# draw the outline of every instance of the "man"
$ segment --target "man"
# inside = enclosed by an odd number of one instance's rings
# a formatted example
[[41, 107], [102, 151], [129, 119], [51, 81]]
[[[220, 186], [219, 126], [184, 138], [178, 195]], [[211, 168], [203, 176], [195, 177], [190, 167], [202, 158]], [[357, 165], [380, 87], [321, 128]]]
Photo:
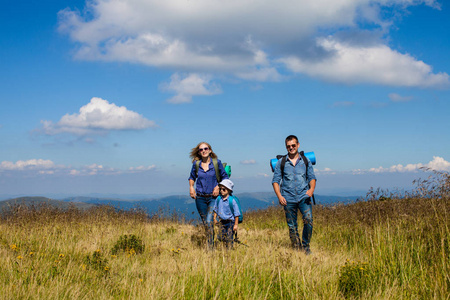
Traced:
[[[316, 179], [312, 164], [308, 159], [308, 170], [306, 170], [306, 165], [298, 151], [300, 145], [296, 136], [290, 135], [285, 140], [286, 148], [288, 152], [283, 172], [281, 169], [281, 158], [277, 163], [274, 172], [272, 184], [280, 204], [284, 208], [287, 224], [289, 228], [289, 233], [292, 245], [295, 249], [304, 250], [306, 254], [311, 254], [310, 247], [310, 243], [313, 226], [312, 207], [311, 198], [314, 192], [316, 184]], [[299, 209], [301, 213], [304, 224], [301, 243], [300, 240], [298, 230], [297, 215]]]

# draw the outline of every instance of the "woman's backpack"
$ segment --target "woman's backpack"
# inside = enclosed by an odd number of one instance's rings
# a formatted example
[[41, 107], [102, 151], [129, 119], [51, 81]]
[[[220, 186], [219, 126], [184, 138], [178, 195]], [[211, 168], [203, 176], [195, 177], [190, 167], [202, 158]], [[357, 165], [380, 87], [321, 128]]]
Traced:
[[[220, 175], [217, 158], [212, 158], [213, 166], [215, 171], [217, 182], [221, 182], [222, 180], [221, 176]], [[227, 173], [228, 177], [231, 177], [231, 166], [226, 163], [222, 163], [226, 173]], [[195, 161], [196, 175], [198, 178], [198, 173], [200, 165], [200, 160]]]

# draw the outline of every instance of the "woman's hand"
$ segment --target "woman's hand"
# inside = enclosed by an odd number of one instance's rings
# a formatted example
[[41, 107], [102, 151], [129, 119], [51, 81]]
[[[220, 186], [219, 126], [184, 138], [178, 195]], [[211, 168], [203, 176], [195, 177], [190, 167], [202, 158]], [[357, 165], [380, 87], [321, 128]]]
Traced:
[[192, 186], [190, 186], [190, 197], [194, 199], [196, 199], [196, 192], [194, 187]]
[[217, 185], [214, 189], [212, 195], [213, 193], [213, 197], [217, 197], [219, 194], [219, 186]]

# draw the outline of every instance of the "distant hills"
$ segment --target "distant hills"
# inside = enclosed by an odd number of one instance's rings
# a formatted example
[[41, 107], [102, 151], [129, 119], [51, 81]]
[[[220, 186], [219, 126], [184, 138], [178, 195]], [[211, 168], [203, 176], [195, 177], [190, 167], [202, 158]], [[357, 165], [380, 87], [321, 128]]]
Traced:
[[[112, 198], [90, 197], [81, 196], [77, 197], [70, 197], [57, 200], [44, 197], [22, 197], [0, 201], [0, 211], [4, 211], [16, 205], [37, 205], [40, 203], [45, 203], [63, 209], [67, 209], [72, 205], [82, 210], [99, 205], [110, 205], [119, 209], [127, 210], [137, 208], [141, 208], [151, 215], [156, 213], [167, 215], [173, 214], [174, 212], [185, 215], [187, 219], [194, 219], [198, 217], [195, 201], [187, 195], [175, 195], [158, 198], [135, 200]], [[276, 196], [273, 192], [258, 192], [254, 193], [243, 193], [235, 195], [240, 199], [243, 211], [251, 209], [263, 209], [271, 205], [278, 204], [278, 200]], [[328, 205], [338, 203], [349, 203], [357, 200], [357, 196], [346, 197], [334, 196], [327, 196], [315, 195], [317, 204]]]
[[80, 202], [66, 202], [59, 200], [55, 200], [44, 197], [21, 197], [17, 198], [0, 201], [0, 211], [5, 211], [9, 209], [18, 205], [35, 205], [37, 206], [41, 204], [45, 204], [59, 208], [63, 209], [67, 209], [71, 206], [75, 207], [82, 210], [95, 206], [95, 204], [86, 203]]

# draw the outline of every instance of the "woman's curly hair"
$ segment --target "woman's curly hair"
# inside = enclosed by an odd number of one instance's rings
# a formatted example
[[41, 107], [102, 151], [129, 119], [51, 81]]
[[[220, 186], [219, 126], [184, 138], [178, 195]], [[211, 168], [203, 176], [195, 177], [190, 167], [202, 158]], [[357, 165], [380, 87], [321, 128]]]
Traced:
[[197, 160], [201, 160], [202, 157], [201, 156], [199, 152], [200, 145], [205, 144], [208, 146], [211, 151], [210, 156], [212, 158], [217, 158], [218, 156], [213, 152], [212, 148], [209, 143], [205, 142], [200, 142], [196, 147], [192, 148], [190, 154], [190, 158], [192, 159], [192, 163], [193, 162]]

